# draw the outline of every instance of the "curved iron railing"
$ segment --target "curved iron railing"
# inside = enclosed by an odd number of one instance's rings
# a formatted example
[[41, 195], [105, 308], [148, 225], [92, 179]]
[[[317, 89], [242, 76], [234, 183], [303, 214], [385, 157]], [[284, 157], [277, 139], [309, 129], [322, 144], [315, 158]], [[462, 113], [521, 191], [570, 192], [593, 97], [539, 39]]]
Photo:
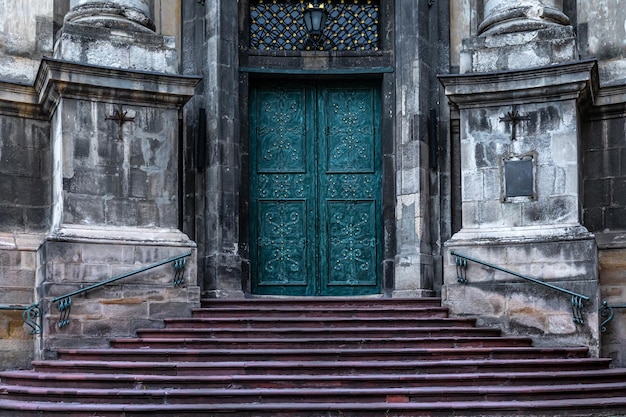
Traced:
[[457, 274], [457, 281], [462, 284], [467, 284], [467, 267], [468, 261], [480, 264], [523, 279], [552, 289], [566, 294], [571, 295], [573, 321], [579, 324], [583, 324], [584, 322], [583, 314], [584, 302], [589, 301], [589, 297], [563, 288], [540, 280], [535, 278], [518, 273], [490, 263], [451, 251], [451, 256], [455, 256], [455, 262]]
[[30, 327], [30, 335], [41, 334], [42, 330], [41, 325], [38, 320], [42, 315], [41, 309], [38, 302], [27, 306], [25, 305], [0, 305], [0, 310], [7, 310], [22, 311], [22, 319], [26, 325]]
[[607, 329], [606, 325], [613, 319], [614, 315], [614, 309], [619, 309], [626, 308], [626, 305], [609, 305], [605, 299], [602, 303], [599, 313], [601, 317], [605, 318], [600, 325], [600, 330], [604, 333]]
[[140, 269], [111, 278], [74, 291], [54, 298], [50, 301], [53, 303], [58, 303], [57, 308], [59, 310], [60, 316], [57, 327], [61, 328], [67, 326], [70, 322], [69, 316], [70, 316], [72, 304], [72, 297], [107, 285], [120, 280], [169, 263], [173, 263], [174, 273], [174, 278], [172, 283], [174, 287], [180, 286], [184, 281], [184, 272], [186, 264], [186, 258], [192, 255], [192, 251], [187, 252], [187, 253], [172, 257], [157, 263], [149, 265]]

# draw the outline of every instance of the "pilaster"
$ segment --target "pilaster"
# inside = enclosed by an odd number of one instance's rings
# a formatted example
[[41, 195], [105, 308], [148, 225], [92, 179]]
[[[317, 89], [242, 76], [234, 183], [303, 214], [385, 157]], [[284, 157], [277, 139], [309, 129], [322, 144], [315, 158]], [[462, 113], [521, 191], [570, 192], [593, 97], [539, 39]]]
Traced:
[[[482, 323], [500, 325], [507, 333], [534, 336], [537, 344], [587, 345], [596, 356], [599, 349], [598, 318], [598, 281], [596, 245], [593, 236], [581, 224], [581, 198], [579, 178], [581, 154], [580, 143], [580, 108], [593, 97], [597, 88], [597, 64], [592, 60], [513, 71], [440, 76], [449, 100], [459, 108], [461, 129], [460, 136], [463, 228], [446, 243], [442, 297], [454, 315], [478, 316]], [[572, 297], [504, 273], [470, 262], [466, 270], [468, 283], [461, 283], [454, 253], [469, 256], [549, 283], [589, 297], [584, 303], [583, 323], [577, 323], [572, 312]]]
[[[199, 305], [199, 288], [197, 284], [195, 243], [179, 230], [179, 118], [182, 107], [194, 93], [198, 78], [118, 69], [45, 58], [42, 62], [35, 85], [41, 105], [51, 116], [52, 182], [52, 229], [41, 251], [43, 276], [37, 292], [45, 311], [43, 346], [44, 355], [62, 346], [101, 346], [108, 337], [132, 334], [136, 327], [149, 325], [164, 315], [188, 315], [193, 307]], [[88, 296], [74, 297], [70, 326], [58, 328], [59, 311], [51, 299], [93, 283], [126, 273], [189, 251], [193, 255], [188, 259], [183, 288], [173, 288], [171, 265], [133, 278], [122, 284], [103, 288]]]

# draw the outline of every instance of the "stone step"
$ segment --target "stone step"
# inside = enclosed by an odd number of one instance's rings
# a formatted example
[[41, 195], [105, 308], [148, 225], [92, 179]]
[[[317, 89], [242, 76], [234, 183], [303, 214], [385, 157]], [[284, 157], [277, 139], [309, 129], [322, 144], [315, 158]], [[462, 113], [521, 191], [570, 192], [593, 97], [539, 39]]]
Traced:
[[502, 335], [499, 329], [464, 327], [368, 327], [316, 328], [280, 327], [282, 328], [248, 329], [186, 328], [140, 329], [136, 331], [138, 337], [147, 338], [176, 338], [180, 339], [191, 338], [261, 338], [265, 337], [280, 338], [312, 338], [347, 337], [380, 338], [387, 337], [391, 338], [400, 336], [407, 337], [439, 337], [454, 336], [493, 337]]
[[110, 349], [60, 349], [57, 360], [33, 361], [33, 371], [0, 372], [0, 416], [97, 416], [102, 417], [177, 416], [253, 417], [390, 416], [611, 416], [626, 415], [626, 369], [609, 369], [610, 359], [589, 358], [587, 347], [533, 347], [529, 337], [503, 337], [498, 329], [476, 328], [474, 320], [449, 318], [439, 299], [415, 300], [389, 300], [370, 297], [358, 299], [322, 299], [202, 300], [203, 308], [195, 309], [191, 319], [165, 319], [165, 328], [137, 330], [137, 337], [112, 339]]
[[212, 389], [202, 388], [173, 390], [167, 389], [110, 389], [43, 387], [0, 386], [3, 399], [27, 401], [36, 397], [38, 401], [76, 403], [129, 404], [204, 404], [208, 407], [218, 404], [246, 404], [255, 403], [274, 404], [298, 402], [311, 403], [379, 403], [390, 402], [419, 403], [436, 398], [460, 402], [554, 400], [614, 397], [626, 393], [626, 381], [610, 383], [592, 384], [521, 386], [509, 387], [505, 386], [461, 387], [439, 386], [412, 388], [328, 388], [300, 388]]
[[[284, 306], [270, 305], [262, 307], [249, 306], [235, 307], [224, 307], [198, 308], [192, 310], [192, 317], [197, 318], [250, 317], [255, 317], [260, 316], [264, 317], [311, 318], [335, 317], [340, 318], [357, 318], [372, 317], [372, 310], [367, 308], [330, 306], [329, 308], [324, 308], [304, 309], [298, 306]], [[391, 305], [389, 306], [384, 306], [384, 317], [389, 318], [402, 317], [411, 318], [440, 317], [448, 317], [448, 309], [440, 306], [434, 307], [429, 306], [421, 307], [415, 307], [395, 306]]]
[[3, 371], [1, 384], [28, 387], [135, 389], [172, 389], [223, 388], [238, 389], [271, 388], [281, 389], [288, 388], [375, 388], [383, 386], [390, 388], [411, 388], [441, 386], [476, 386], [527, 386], [539, 384], [547, 386], [554, 385], [621, 383], [626, 382], [626, 369], [608, 369], [573, 371], [498, 372], [446, 374], [366, 374], [344, 375], [248, 375], [244, 374], [226, 375], [215, 375], [211, 374], [192, 376], [74, 373], [71, 369], [67, 372]]
[[492, 359], [470, 360], [396, 361], [308, 361], [304, 363], [300, 361], [260, 361], [238, 362], [205, 362], [187, 361], [183, 362], [127, 361], [67, 361], [61, 360], [33, 361], [34, 370], [40, 372], [114, 374], [183, 376], [224, 375], [354, 375], [415, 374], [454, 374], [512, 372], [559, 372], [607, 369], [612, 360], [604, 358], [573, 358], [560, 360], [548, 359], [516, 359], [502, 360]]
[[341, 309], [351, 308], [356, 309], [362, 309], [380, 313], [390, 309], [399, 308], [434, 307], [441, 308], [441, 298], [430, 297], [411, 299], [394, 298], [390, 299], [375, 297], [280, 297], [276, 298], [227, 299], [222, 298], [218, 299], [201, 299], [201, 306], [206, 309], [217, 308], [226, 308], [230, 309], [247, 308], [252, 308], [258, 311], [270, 308], [293, 308], [297, 310], [323, 310], [328, 311], [336, 308]]
[[111, 346], [115, 348], [166, 348], [173, 349], [178, 348], [201, 349], [221, 348], [226, 349], [283, 349], [287, 347], [300, 349], [305, 348], [311, 349], [326, 348], [389, 348], [441, 348], [490, 347], [528, 347], [532, 345], [532, 339], [525, 337], [426, 337], [419, 338], [401, 337], [367, 338], [359, 337], [349, 338], [340, 336], [332, 338], [293, 338], [289, 339], [271, 338], [244, 339], [238, 338], [225, 338], [219, 339], [197, 338], [178, 339], [174, 338], [116, 338], [111, 340]]
[[125, 417], [143, 417], [147, 416], [172, 417], [212, 417], [232, 415], [239, 417], [282, 417], [287, 416], [310, 417], [379, 417], [383, 416], [390, 417], [398, 416], [409, 417], [441, 417], [453, 415], [457, 417], [483, 417], [523, 415], [537, 417], [574, 416], [592, 416], [596, 417], [621, 416], [626, 408], [626, 396], [608, 398], [562, 399], [554, 400], [460, 402], [462, 401], [406, 403], [399, 400], [379, 403], [298, 403], [264, 404], [260, 403], [238, 404], [229, 403], [212, 405], [209, 412], [205, 404], [79, 404], [49, 403], [34, 401], [17, 401], [7, 400], [0, 402], [0, 417], [39, 417], [43, 415], [47, 417], [67, 417], [70, 407], [74, 416]]
[[175, 362], [190, 361], [204, 362], [267, 361], [301, 361], [300, 367], [306, 366], [307, 361], [415, 361], [459, 360], [482, 359], [548, 359], [585, 358], [588, 352], [587, 347], [565, 348], [516, 347], [499, 347], [477, 348], [469, 347], [464, 349], [452, 348], [435, 348], [429, 349], [411, 348], [395, 349], [397, 348], [324, 349], [160, 349], [145, 348], [139, 349], [58, 349], [58, 358], [65, 361], [80, 360], [135, 361]]
[[300, 317], [265, 317], [260, 315], [256, 317], [196, 318], [177, 318], [164, 320], [166, 328], [180, 328], [221, 329], [266, 329], [287, 327], [303, 329], [316, 328], [370, 328], [374, 327], [383, 328], [399, 327], [403, 328], [414, 327], [418, 328], [427, 327], [474, 327], [476, 323], [475, 319], [457, 318], [423, 318], [403, 317], [399, 318], [377, 317], [351, 317], [347, 318], [329, 317], [320, 318]]

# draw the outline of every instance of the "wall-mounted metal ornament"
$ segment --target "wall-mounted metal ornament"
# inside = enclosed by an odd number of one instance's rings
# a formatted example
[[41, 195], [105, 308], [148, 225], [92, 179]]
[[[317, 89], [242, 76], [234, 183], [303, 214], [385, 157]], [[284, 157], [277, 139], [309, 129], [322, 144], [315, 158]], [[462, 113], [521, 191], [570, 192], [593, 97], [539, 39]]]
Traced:
[[517, 124], [523, 121], [529, 121], [531, 117], [527, 116], [523, 116], [518, 112], [516, 104], [512, 106], [512, 111], [506, 113], [506, 115], [499, 118], [500, 122], [511, 123], [511, 140], [515, 142], [516, 138]]
[[117, 141], [123, 141], [123, 124], [127, 122], [134, 122], [135, 117], [134, 116], [134, 111], [132, 116], [129, 115], [129, 111], [123, 111], [121, 104], [118, 110], [114, 110], [113, 114], [105, 116], [105, 120], [111, 120], [115, 121], [118, 126], [118, 136]]

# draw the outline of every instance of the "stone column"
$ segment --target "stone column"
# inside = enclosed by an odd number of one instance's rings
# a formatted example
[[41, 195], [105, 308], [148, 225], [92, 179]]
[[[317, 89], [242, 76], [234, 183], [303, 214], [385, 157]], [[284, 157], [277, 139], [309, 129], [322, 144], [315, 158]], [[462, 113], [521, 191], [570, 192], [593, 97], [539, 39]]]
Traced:
[[501, 33], [523, 32], [546, 28], [554, 26], [569, 25], [569, 19], [562, 11], [562, 0], [485, 0], [484, 5], [484, 18], [478, 28], [479, 34], [485, 35], [489, 35]]

